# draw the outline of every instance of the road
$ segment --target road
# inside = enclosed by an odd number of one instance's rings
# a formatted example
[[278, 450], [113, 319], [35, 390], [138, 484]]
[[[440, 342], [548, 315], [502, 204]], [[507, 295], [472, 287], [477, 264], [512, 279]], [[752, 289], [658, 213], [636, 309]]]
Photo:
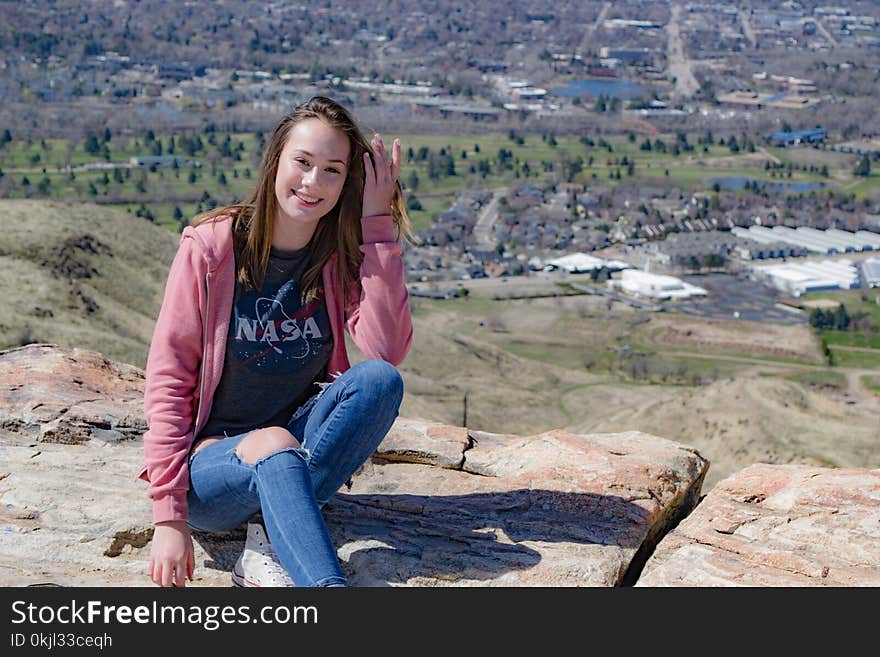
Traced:
[[682, 8], [678, 1], [670, 5], [671, 13], [670, 19], [667, 25], [668, 39], [667, 57], [668, 61], [668, 74], [675, 79], [675, 94], [680, 97], [690, 98], [699, 90], [699, 84], [691, 71], [691, 63], [684, 54], [684, 46], [681, 36], [679, 26]]
[[758, 147], [757, 150], [761, 153], [767, 157], [777, 165], [782, 163], [781, 160], [767, 151], [762, 147]]
[[738, 12], [744, 35], [750, 41], [753, 48], [757, 47], [757, 41], [756, 36], [751, 26], [748, 14], [744, 9], [739, 9]]
[[602, 24], [612, 6], [612, 2], [605, 2], [602, 7], [595, 22], [590, 26], [586, 28], [580, 47], [580, 52], [585, 53], [594, 49], [591, 47], [593, 44], [593, 37], [596, 31]]
[[67, 165], [62, 167], [56, 166], [45, 166], [23, 167], [8, 169], [5, 170], [6, 173], [43, 173], [44, 169], [47, 173], [61, 173], [93, 171], [111, 171], [114, 169], [127, 169], [148, 168], [140, 165], [129, 162], [93, 162], [77, 165]]
[[815, 19], [814, 21], [818, 29], [825, 38], [829, 41], [832, 46], [840, 45], [838, 43], [826, 28], [821, 20]]
[[498, 207], [499, 201], [506, 191], [506, 189], [492, 191], [492, 199], [481, 210], [474, 228], [473, 236], [478, 249], [487, 250], [491, 250], [495, 248], [496, 244], [493, 237], [493, 227], [498, 215]]

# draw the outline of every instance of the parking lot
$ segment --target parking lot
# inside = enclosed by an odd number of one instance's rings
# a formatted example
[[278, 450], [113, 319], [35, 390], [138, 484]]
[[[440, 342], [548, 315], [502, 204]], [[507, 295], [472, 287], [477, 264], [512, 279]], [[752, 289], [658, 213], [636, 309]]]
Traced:
[[702, 317], [752, 320], [779, 323], [806, 323], [807, 315], [793, 308], [782, 307], [778, 304], [782, 298], [781, 292], [751, 280], [727, 274], [716, 273], [703, 275], [685, 276], [681, 278], [689, 283], [707, 289], [709, 297], [675, 303], [663, 303], [666, 309]]

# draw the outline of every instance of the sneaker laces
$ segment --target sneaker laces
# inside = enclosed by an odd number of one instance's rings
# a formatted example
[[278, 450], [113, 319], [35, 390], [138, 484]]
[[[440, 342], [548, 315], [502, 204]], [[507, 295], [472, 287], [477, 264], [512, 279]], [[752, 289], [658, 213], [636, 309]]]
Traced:
[[263, 558], [263, 564], [266, 570], [266, 574], [286, 585], [293, 586], [294, 584], [288, 573], [281, 564], [276, 552], [267, 539], [266, 541], [260, 540], [257, 541], [257, 550]]

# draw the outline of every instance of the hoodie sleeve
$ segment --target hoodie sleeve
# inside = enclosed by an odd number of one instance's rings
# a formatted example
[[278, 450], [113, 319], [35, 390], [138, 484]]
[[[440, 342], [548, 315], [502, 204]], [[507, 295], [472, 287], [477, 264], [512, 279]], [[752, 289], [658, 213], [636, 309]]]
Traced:
[[153, 522], [188, 519], [186, 496], [189, 486], [188, 455], [193, 439], [194, 409], [202, 355], [203, 333], [203, 320], [200, 309], [204, 294], [204, 279], [207, 267], [196, 246], [196, 240], [185, 233], [169, 272], [162, 304], [157, 320], [147, 361], [144, 406], [148, 430], [144, 437], [144, 449], [149, 486], [147, 494], [153, 501]]
[[401, 245], [395, 240], [393, 219], [389, 214], [362, 218], [363, 242], [359, 249], [365, 256], [360, 268], [360, 276], [362, 288], [360, 295], [353, 295], [349, 298], [346, 313], [346, 328], [354, 341], [367, 357], [384, 360], [394, 365], [399, 365], [407, 355], [412, 341], [412, 323], [405, 279]]

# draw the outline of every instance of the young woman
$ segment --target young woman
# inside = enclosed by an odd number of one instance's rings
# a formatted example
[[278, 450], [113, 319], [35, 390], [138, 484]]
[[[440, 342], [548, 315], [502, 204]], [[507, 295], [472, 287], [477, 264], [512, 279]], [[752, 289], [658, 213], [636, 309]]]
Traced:
[[[185, 230], [171, 268], [151, 345], [146, 371], [145, 410], [149, 428], [144, 437], [146, 463], [140, 475], [148, 481], [155, 525], [150, 560], [150, 579], [160, 586], [182, 586], [193, 577], [194, 555], [190, 529], [217, 531], [233, 529], [261, 512], [263, 524], [249, 523], [245, 550], [233, 569], [233, 582], [245, 586], [338, 586], [347, 584], [319, 509], [373, 453], [397, 417], [404, 389], [396, 368], [410, 349], [412, 328], [399, 239], [410, 232], [399, 182], [400, 144], [395, 138], [390, 159], [378, 134], [369, 145], [346, 110], [330, 99], [316, 96], [284, 117], [275, 129], [265, 151], [257, 187], [246, 202], [198, 216]], [[350, 367], [345, 346], [345, 330], [369, 359]]]

